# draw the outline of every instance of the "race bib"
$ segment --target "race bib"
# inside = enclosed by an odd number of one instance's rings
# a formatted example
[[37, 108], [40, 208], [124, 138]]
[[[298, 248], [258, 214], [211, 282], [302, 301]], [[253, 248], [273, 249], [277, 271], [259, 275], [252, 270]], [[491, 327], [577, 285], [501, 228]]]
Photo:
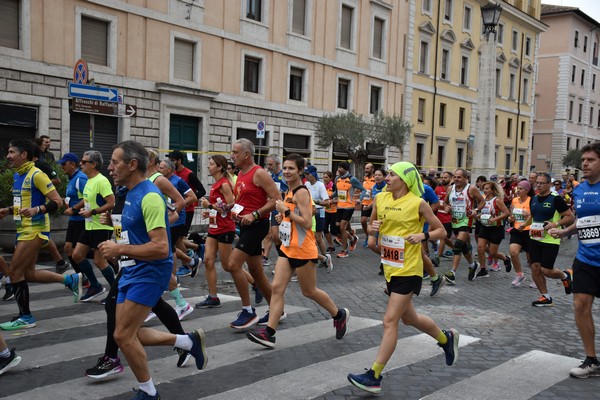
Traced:
[[544, 227], [544, 223], [542, 222], [535, 222], [530, 225], [530, 235], [531, 239], [537, 240], [541, 240], [544, 238], [545, 232]]
[[589, 244], [600, 243], [600, 216], [595, 215], [586, 217], [578, 218], [576, 222], [576, 226], [578, 231], [578, 237], [580, 242], [585, 244]]
[[212, 209], [210, 210], [209, 211], [209, 228], [215, 229], [218, 227], [217, 224], [217, 214], [218, 214], [217, 210]]
[[491, 214], [481, 214], [480, 217], [480, 221], [483, 226], [490, 226], [493, 224], [490, 222], [491, 216]]
[[69, 206], [70, 201], [70, 197], [65, 197], [64, 200], [65, 207], [68, 208]]
[[366, 192], [363, 198], [363, 200], [371, 200], [371, 190], [366, 190]]
[[445, 202], [442, 200], [439, 201], [438, 213], [445, 214], [447, 214], [444, 207], [445, 207]]
[[285, 247], [289, 247], [290, 246], [291, 236], [291, 222], [287, 221], [282, 221], [280, 225], [279, 226], [279, 237], [282, 243]]
[[13, 199], [13, 217], [15, 221], [20, 221], [21, 217], [20, 212], [22, 203], [21, 202], [21, 197], [16, 195]]
[[404, 266], [404, 238], [397, 236], [382, 235], [380, 243], [381, 255], [381, 263], [388, 265], [392, 267], [401, 268]]
[[234, 221], [237, 220], [239, 214], [244, 208], [245, 207], [238, 204], [234, 204], [234, 205], [231, 210], [231, 217]]
[[120, 214], [111, 214], [111, 218], [115, 237], [116, 242], [119, 243], [123, 243], [121, 242], [122, 232], [122, 226], [121, 219], [122, 215]]
[[[136, 264], [135, 260], [130, 258], [127, 256], [121, 256], [120, 260], [119, 261], [119, 266], [123, 268], [124, 267], [135, 266]], [[130, 242], [128, 238], [128, 231], [125, 231], [121, 230], [120, 241], [119, 239], [118, 243], [125, 244], [130, 244]]]
[[452, 205], [452, 217], [457, 220], [465, 219], [466, 215], [466, 204], [462, 203], [460, 203]]
[[524, 222], [526, 219], [523, 214], [523, 212], [524, 210], [520, 208], [514, 208], [512, 212], [514, 217], [515, 221], [520, 222]]
[[[84, 201], [84, 210], [89, 211], [91, 208], [90, 203], [86, 201]], [[93, 222], [93, 216], [89, 216], [91, 217], [85, 218], [85, 222]]]
[[338, 201], [342, 202], [346, 202], [348, 197], [347, 196], [348, 194], [346, 190], [339, 190], [338, 193]]

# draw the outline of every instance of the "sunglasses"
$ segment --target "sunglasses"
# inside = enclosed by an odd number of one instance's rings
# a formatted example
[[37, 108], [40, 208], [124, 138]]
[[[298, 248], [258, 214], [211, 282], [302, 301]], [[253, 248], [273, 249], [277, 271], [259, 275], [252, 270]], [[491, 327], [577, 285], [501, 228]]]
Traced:
[[88, 160], [80, 160], [80, 164], [92, 163], [92, 161]]

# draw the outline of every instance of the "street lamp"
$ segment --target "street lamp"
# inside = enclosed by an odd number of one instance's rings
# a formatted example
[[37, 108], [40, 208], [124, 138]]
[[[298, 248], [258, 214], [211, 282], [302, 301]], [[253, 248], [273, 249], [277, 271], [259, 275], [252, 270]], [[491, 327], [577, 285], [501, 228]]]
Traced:
[[[484, 175], [488, 177], [496, 171], [495, 158], [495, 108], [496, 86], [495, 66], [496, 52], [496, 30], [502, 10], [502, 6], [494, 3], [489, 3], [480, 7], [484, 28], [483, 34], [484, 38], [481, 45], [478, 96], [478, 102], [476, 106], [476, 116], [473, 164], [472, 176]], [[494, 34], [490, 40], [490, 33]]]

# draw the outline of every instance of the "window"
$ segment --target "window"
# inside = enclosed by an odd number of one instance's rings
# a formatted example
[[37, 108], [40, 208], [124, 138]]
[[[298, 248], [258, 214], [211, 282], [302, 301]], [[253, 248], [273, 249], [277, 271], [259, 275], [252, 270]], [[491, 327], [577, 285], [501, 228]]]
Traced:
[[523, 175], [523, 173], [525, 165], [525, 156], [523, 155], [519, 155], [519, 175]]
[[574, 148], [579, 149], [580, 147], [580, 139], [576, 139], [576, 147]]
[[305, 35], [306, 11], [306, 0], [293, 0], [292, 21], [292, 32], [302, 35]]
[[510, 172], [511, 168], [511, 158], [512, 158], [510, 153], [506, 153], [505, 156], [505, 169], [507, 174]]
[[463, 162], [464, 156], [464, 149], [462, 148], [457, 148], [457, 162], [456, 166], [459, 168], [464, 166]]
[[431, 13], [432, 5], [432, 0], [423, 0], [422, 3], [422, 11], [426, 13]]
[[453, 1], [451, 0], [445, 0], [444, 11], [444, 21], [451, 22], [452, 20], [452, 13]]
[[375, 17], [373, 25], [373, 57], [380, 59], [383, 59], [384, 47], [383, 49], [384, 39], [384, 32], [385, 20]]
[[521, 127], [520, 136], [520, 140], [524, 140], [526, 128], [526, 123], [525, 121], [521, 121]]
[[512, 122], [513, 122], [512, 118], [508, 118], [507, 123], [507, 138], [509, 138], [510, 140], [512, 133]]
[[249, 92], [255, 93], [259, 93], [259, 88], [260, 70], [261, 60], [256, 58], [246, 56], [244, 62], [244, 91]]
[[503, 45], [504, 33], [504, 25], [503, 23], [499, 23], [498, 25], [497, 34], [497, 41], [499, 45]]
[[593, 74], [592, 79], [592, 90], [595, 90], [596, 76], [596, 74]]
[[246, 18], [260, 22], [262, 21], [262, 0], [246, 0]]
[[371, 114], [375, 114], [378, 113], [381, 109], [381, 87], [371, 86], [370, 93], [370, 105], [369, 109]]
[[583, 52], [585, 53], [587, 52], [588, 38], [587, 36], [584, 36], [583, 48]]
[[425, 99], [421, 98], [419, 98], [418, 101], [418, 122], [420, 123], [424, 123], [426, 109], [425, 111], [426, 102]]
[[529, 80], [528, 78], [524, 78], [523, 81], [523, 87], [522, 98], [522, 102], [526, 104], [528, 103], [529, 84]]
[[578, 123], [581, 123], [582, 119], [583, 105], [584, 104], [579, 103], [578, 108]]
[[421, 168], [423, 164], [424, 156], [424, 151], [425, 145], [422, 143], [417, 143], [416, 146], [416, 163], [417, 168]]
[[515, 88], [516, 82], [516, 77], [515, 73], [510, 73], [509, 78], [509, 99], [514, 100], [515, 98], [515, 92], [516, 86]]
[[470, 6], [465, 5], [464, 9], [463, 20], [463, 30], [470, 31], [471, 29], [471, 19], [472, 11]]
[[531, 53], [531, 38], [529, 37], [527, 37], [525, 43], [525, 55], [528, 57], [530, 57]]
[[174, 43], [173, 78], [189, 81], [193, 81], [194, 53], [195, 44], [192, 42], [179, 39], [175, 39]]
[[284, 157], [291, 153], [297, 153], [305, 157], [309, 158], [311, 154], [310, 145], [310, 136], [306, 135], [295, 134], [285, 133], [283, 140]]
[[437, 159], [437, 166], [440, 167], [444, 166], [445, 164], [445, 146], [438, 146]]
[[501, 83], [501, 78], [502, 72], [500, 68], [496, 68], [496, 76], [495, 78], [496, 82], [496, 86], [495, 90], [496, 92], [496, 96], [501, 96], [501, 88], [502, 90]]
[[519, 35], [517, 30], [513, 30], [512, 33], [511, 47], [511, 51], [516, 52], [517, 52], [518, 48], [518, 35]]
[[495, 135], [497, 138], [498, 134], [498, 117], [499, 116], [495, 115], [494, 120], [494, 129]]
[[571, 146], [570, 145], [571, 138], [567, 137], [567, 143], [566, 148], [567, 152], [569, 150]]
[[600, 113], [599, 111], [598, 115], [597, 119], [598, 117], [597, 127], [600, 128]]
[[81, 16], [81, 57], [90, 63], [104, 66], [108, 66], [108, 32], [110, 22], [86, 16]]
[[428, 62], [429, 58], [428, 53], [429, 47], [429, 43], [425, 41], [421, 41], [420, 46], [419, 70], [420, 73], [424, 73], [425, 75], [428, 71]]
[[586, 70], [582, 69], [581, 74], [581, 82], [580, 82], [582, 86], [584, 85], [585, 81], [585, 71]]
[[353, 15], [354, 9], [346, 5], [342, 5], [341, 25], [340, 34], [340, 47], [350, 50], [352, 49], [352, 25]]
[[462, 56], [461, 61], [460, 85], [468, 85], [468, 76], [469, 58], [465, 56]]
[[15, 49], [20, 49], [19, 36], [20, 21], [19, 4], [19, 0], [5, 0], [0, 3], [0, 47], [5, 47]]
[[569, 114], [568, 119], [569, 121], [573, 121], [573, 114], [574, 106], [574, 102], [571, 100], [569, 103]]
[[303, 99], [303, 84], [304, 70], [300, 68], [294, 67], [290, 68], [289, 93], [289, 100], [302, 101]]
[[576, 48], [578, 47], [579, 39], [579, 33], [576, 29], [575, 33], [574, 42], [574, 47]]
[[341, 77], [338, 81], [338, 93], [337, 108], [344, 109], [349, 109], [349, 95], [350, 81], [346, 79], [341, 79]]
[[440, 78], [444, 80], [449, 80], [450, 74], [449, 75], [450, 57], [450, 51], [447, 49], [442, 49], [441, 68], [440, 74]]
[[591, 127], [593, 124], [593, 118], [594, 108], [592, 107], [590, 107], [589, 124]]
[[572, 66], [571, 81], [573, 83], [575, 83], [576, 75], [576, 66], [574, 65]]
[[445, 125], [446, 108], [446, 104], [444, 103], [440, 103], [439, 114], [439, 125], [440, 127], [444, 127]]
[[458, 123], [458, 129], [460, 130], [464, 130], [465, 109], [466, 108], [461, 107], [459, 108]]

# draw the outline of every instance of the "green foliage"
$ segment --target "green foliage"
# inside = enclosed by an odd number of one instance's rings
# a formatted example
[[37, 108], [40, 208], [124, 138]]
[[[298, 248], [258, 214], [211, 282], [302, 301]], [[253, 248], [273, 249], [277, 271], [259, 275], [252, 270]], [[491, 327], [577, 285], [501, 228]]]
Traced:
[[572, 168], [581, 169], [581, 160], [582, 154], [580, 150], [578, 149], [573, 149], [568, 151], [562, 159], [562, 163], [565, 168]]

